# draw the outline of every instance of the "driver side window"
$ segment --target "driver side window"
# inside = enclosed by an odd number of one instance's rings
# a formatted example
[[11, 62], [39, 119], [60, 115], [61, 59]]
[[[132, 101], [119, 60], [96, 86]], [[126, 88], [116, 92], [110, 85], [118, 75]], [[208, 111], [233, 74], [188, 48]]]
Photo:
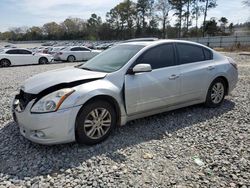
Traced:
[[152, 48], [147, 51], [139, 57], [136, 64], [150, 64], [152, 68], [153, 69], [157, 69], [167, 67], [176, 65], [175, 64], [175, 56], [174, 51], [173, 44], [164, 44]]

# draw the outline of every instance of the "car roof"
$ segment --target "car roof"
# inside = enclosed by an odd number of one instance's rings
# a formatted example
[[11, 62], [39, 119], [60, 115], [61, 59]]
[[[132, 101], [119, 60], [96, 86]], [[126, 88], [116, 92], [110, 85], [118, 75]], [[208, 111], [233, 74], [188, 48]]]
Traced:
[[5, 51], [12, 50], [24, 50], [31, 51], [29, 49], [25, 48], [6, 48]]
[[153, 46], [158, 44], [173, 43], [184, 43], [196, 45], [201, 46], [207, 48], [209, 47], [203, 45], [199, 43], [183, 40], [171, 39], [159, 39], [161, 40], [149, 41], [141, 41], [127, 42], [119, 44], [120, 45], [141, 45], [146, 47], [147, 46]]

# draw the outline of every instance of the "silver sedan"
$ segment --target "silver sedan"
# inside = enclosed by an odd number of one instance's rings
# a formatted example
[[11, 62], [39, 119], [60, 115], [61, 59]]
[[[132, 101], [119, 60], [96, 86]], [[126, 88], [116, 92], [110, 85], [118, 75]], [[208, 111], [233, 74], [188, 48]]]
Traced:
[[207, 47], [196, 43], [176, 40], [158, 40], [156, 41], [139, 41], [120, 44], [102, 53], [84, 64], [74, 67], [69, 67], [40, 74], [30, 78], [21, 87], [20, 92], [13, 101], [13, 115], [19, 126], [22, 135], [31, 141], [42, 144], [56, 144], [77, 141], [78, 143], [90, 145], [98, 143], [106, 139], [117, 125], [125, 125], [128, 121], [179, 108], [200, 103], [204, 103], [208, 107], [218, 107], [226, 96], [235, 88], [238, 78], [237, 66], [233, 59], [226, 57]]

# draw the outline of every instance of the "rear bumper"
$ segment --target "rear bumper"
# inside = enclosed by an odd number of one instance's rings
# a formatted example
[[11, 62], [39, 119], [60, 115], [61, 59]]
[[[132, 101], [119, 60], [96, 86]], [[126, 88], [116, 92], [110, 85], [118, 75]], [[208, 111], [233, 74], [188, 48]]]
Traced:
[[234, 89], [236, 88], [238, 80], [238, 71], [237, 70], [233, 68], [232, 70], [231, 68], [230, 74], [228, 75], [230, 75], [229, 79], [229, 83], [228, 94], [230, 94], [233, 90]]

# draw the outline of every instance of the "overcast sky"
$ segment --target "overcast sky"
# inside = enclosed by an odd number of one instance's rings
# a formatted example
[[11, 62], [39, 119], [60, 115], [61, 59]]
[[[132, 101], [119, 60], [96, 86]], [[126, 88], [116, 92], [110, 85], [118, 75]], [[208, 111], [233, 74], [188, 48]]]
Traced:
[[[85, 19], [88, 19], [93, 12], [99, 15], [105, 20], [105, 16], [107, 11], [108, 11], [123, 0], [0, 0], [0, 31], [2, 32], [7, 30], [12, 27], [29, 26], [41, 26], [45, 23], [53, 21], [60, 22], [64, 20], [69, 17], [77, 17]], [[229, 22], [238, 23], [250, 21], [250, 8], [243, 7], [242, 0], [217, 0], [218, 5], [215, 9], [211, 9], [208, 13], [208, 18], [213, 17], [219, 18], [223, 16], [227, 17], [229, 20]], [[175, 18], [173, 17], [171, 22], [174, 22]]]

